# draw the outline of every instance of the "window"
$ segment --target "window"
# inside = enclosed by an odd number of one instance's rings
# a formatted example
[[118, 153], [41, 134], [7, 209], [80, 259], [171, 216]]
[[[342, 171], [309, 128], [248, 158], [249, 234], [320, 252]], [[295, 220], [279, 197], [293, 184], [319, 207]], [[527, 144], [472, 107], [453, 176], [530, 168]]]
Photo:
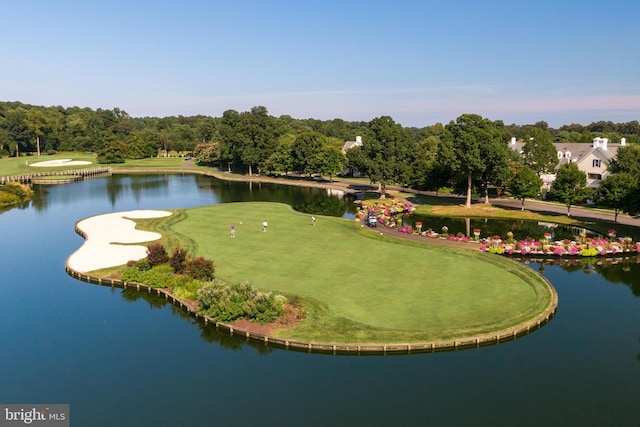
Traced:
[[558, 159], [562, 159], [563, 155], [562, 151], [558, 151], [557, 154]]
[[602, 180], [602, 176], [601, 174], [597, 174], [589, 173], [588, 175], [588, 179], [593, 180]]
[[565, 154], [565, 158], [570, 159], [571, 157], [571, 153], [570, 151], [566, 151]]
[[597, 168], [601, 167], [601, 160], [599, 159], [593, 159], [592, 166], [592, 167]]

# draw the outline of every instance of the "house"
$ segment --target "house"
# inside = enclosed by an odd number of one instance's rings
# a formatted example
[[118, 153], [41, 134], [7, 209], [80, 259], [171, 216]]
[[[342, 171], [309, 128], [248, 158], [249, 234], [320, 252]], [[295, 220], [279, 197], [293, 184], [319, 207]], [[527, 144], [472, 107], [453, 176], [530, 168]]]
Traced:
[[348, 149], [358, 146], [362, 146], [362, 137], [357, 135], [355, 141], [346, 141], [343, 146], [341, 150], [341, 151], [344, 155]]
[[[599, 186], [601, 181], [609, 174], [608, 169], [611, 160], [616, 156], [618, 148], [626, 145], [626, 139], [622, 138], [620, 144], [611, 144], [607, 138], [595, 137], [591, 145], [583, 143], [553, 143], [557, 151], [558, 162], [556, 170], [563, 165], [572, 162], [576, 163], [579, 169], [585, 173], [587, 178], [587, 186], [595, 188]], [[540, 176], [543, 181], [543, 192], [548, 191], [556, 177], [555, 173], [549, 174], [541, 174]], [[524, 143], [517, 142], [515, 138], [511, 138], [510, 148], [522, 154]]]
[[[362, 146], [362, 136], [356, 136], [355, 141], [346, 141], [342, 147], [341, 152], [346, 155], [347, 150], [355, 147]], [[347, 177], [348, 176], [359, 177], [361, 175], [357, 168], [353, 168], [349, 167], [339, 174]]]

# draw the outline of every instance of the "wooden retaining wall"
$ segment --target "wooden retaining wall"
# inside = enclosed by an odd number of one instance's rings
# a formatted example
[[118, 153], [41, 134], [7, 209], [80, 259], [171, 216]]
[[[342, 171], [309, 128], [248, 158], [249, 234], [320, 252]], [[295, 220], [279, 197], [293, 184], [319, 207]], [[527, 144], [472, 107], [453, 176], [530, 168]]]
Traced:
[[[373, 355], [431, 353], [481, 347], [509, 341], [524, 336], [538, 329], [550, 321], [556, 313], [558, 302], [558, 297], [555, 288], [547, 281], [548, 286], [552, 293], [552, 299], [547, 309], [536, 318], [514, 327], [488, 334], [450, 340], [418, 343], [360, 344], [338, 343], [329, 343], [307, 342], [263, 335], [238, 328], [228, 324], [215, 321], [207, 316], [203, 316], [183, 301], [171, 294], [168, 290], [160, 288], [153, 288], [144, 284], [113, 279], [100, 278], [76, 271], [65, 264], [66, 273], [75, 278], [90, 283], [106, 286], [131, 289], [164, 297], [169, 302], [182, 309], [194, 318], [220, 331], [225, 332], [230, 335], [244, 338], [248, 341], [263, 343], [267, 345], [294, 351], [340, 355]], [[76, 226], [76, 232], [86, 239], [86, 235]]]
[[[4, 176], [0, 177], [0, 184], [7, 184], [11, 182], [16, 182], [24, 184], [29, 184], [35, 181], [38, 183], [45, 183], [42, 181], [46, 181], [46, 177], [74, 175], [78, 177], [76, 180], [88, 177], [107, 174], [111, 174], [113, 168], [105, 166], [99, 166], [101, 167], [86, 168], [82, 169], [59, 171], [47, 171], [29, 174], [9, 176]], [[46, 183], [61, 183], [61, 180], [52, 179]]]

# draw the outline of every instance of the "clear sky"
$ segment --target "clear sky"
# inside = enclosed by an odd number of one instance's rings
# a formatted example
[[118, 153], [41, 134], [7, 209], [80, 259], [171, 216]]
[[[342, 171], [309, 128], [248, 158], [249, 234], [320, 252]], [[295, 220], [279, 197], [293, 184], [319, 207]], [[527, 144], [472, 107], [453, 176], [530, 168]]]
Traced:
[[123, 109], [133, 117], [207, 114], [218, 118], [226, 110], [248, 111], [252, 106], [264, 105], [271, 115], [321, 119], [368, 120], [387, 114], [403, 125], [421, 127], [452, 120], [464, 113], [474, 113], [507, 123], [527, 124], [543, 120], [553, 126], [607, 120], [618, 122], [640, 120], [640, 0], [483, 0], [362, 1], [358, 0], [226, 0], [197, 1], [129, 0], [91, 1], [3, 0], [0, 4], [0, 100], [31, 104]]

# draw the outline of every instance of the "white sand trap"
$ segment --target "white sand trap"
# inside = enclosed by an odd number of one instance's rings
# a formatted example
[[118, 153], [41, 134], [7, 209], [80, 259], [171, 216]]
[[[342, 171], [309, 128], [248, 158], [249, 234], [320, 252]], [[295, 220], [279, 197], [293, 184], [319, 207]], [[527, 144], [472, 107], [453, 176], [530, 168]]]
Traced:
[[83, 161], [68, 159], [56, 159], [58, 160], [53, 160], [37, 162], [30, 165], [36, 167], [51, 167], [68, 166], [72, 166], [87, 165], [93, 163], [89, 161]]
[[67, 263], [70, 268], [80, 272], [84, 272], [126, 264], [129, 260], [138, 260], [146, 257], [146, 246], [136, 245], [122, 245], [133, 243], [147, 242], [159, 239], [162, 234], [135, 229], [135, 222], [127, 218], [156, 218], [173, 215], [169, 211], [146, 210], [137, 210], [100, 215], [88, 218], [78, 222], [77, 226], [87, 237], [84, 244], [68, 258]]

